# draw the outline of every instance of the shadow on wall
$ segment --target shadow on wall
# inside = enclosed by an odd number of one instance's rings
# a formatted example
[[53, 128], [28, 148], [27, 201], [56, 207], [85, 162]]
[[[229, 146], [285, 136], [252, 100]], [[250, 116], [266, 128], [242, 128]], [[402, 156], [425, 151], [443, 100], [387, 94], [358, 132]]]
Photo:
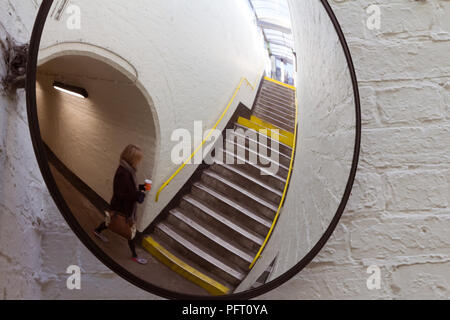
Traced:
[[[43, 140], [58, 159], [108, 203], [112, 195], [113, 178], [119, 162], [119, 156], [124, 147], [131, 143], [140, 146], [144, 153], [144, 159], [137, 177], [140, 181], [152, 176], [156, 149], [156, 130], [149, 103], [138, 87], [123, 74], [108, 64], [91, 57], [75, 55], [65, 55], [49, 61], [39, 67], [37, 77], [37, 100], [39, 123]], [[53, 89], [53, 84], [54, 80], [85, 88], [90, 95], [86, 100]]]

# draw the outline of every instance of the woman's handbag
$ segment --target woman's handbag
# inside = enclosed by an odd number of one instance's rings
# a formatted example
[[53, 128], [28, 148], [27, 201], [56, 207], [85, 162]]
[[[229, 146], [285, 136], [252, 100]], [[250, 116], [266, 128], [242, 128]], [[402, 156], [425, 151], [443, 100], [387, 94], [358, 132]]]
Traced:
[[111, 212], [105, 211], [106, 219], [106, 225], [108, 229], [117, 234], [128, 240], [134, 239], [136, 232], [136, 227], [132, 221], [127, 219], [126, 216], [119, 212], [115, 211]]

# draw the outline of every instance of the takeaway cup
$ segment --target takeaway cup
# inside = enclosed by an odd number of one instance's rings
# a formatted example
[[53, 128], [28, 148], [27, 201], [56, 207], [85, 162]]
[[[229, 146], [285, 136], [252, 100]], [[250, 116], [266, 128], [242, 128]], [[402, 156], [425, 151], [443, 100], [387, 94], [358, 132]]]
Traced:
[[152, 180], [148, 179], [147, 179], [145, 181], [145, 189], [146, 191], [150, 191], [152, 186]]

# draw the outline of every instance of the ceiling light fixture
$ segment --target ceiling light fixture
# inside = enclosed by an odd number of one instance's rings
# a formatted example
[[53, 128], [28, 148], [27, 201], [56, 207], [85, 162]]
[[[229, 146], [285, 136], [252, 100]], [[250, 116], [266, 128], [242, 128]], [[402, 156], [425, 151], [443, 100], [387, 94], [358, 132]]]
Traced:
[[52, 84], [55, 89], [68, 94], [81, 98], [88, 98], [88, 92], [83, 88], [71, 85], [65, 84], [61, 82], [56, 81]]

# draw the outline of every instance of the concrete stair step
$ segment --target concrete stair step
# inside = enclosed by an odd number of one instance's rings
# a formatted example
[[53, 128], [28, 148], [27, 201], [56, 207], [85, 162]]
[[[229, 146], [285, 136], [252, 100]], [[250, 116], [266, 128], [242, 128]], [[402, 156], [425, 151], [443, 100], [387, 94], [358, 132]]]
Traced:
[[254, 212], [265, 217], [269, 219], [273, 219], [279, 207], [272, 203], [265, 200], [260, 197], [252, 192], [236, 184], [222, 176], [213, 171], [209, 169], [204, 171], [201, 178], [205, 185], [209, 186], [214, 189], [226, 195], [234, 200], [239, 203], [244, 204], [254, 210]]
[[295, 93], [295, 88], [291, 87], [293, 86], [287, 87], [285, 83], [281, 84], [275, 83], [271, 81], [266, 81], [268, 80], [264, 79], [263, 86], [275, 89], [278, 91], [283, 92], [287, 94], [291, 94]]
[[232, 266], [222, 261], [222, 258], [218, 256], [213, 252], [206, 248], [201, 244], [190, 239], [186, 234], [182, 234], [171, 225], [166, 222], [160, 222], [155, 228], [154, 234], [158, 236], [164, 246], [171, 248], [171, 249], [174, 254], [183, 258], [184, 259], [188, 259], [194, 263], [200, 271], [207, 272], [219, 281], [229, 283], [234, 286], [238, 285], [245, 277], [245, 272], [236, 266]]
[[255, 109], [260, 108], [262, 108], [268, 111], [277, 115], [282, 119], [290, 120], [294, 120], [295, 118], [295, 104], [292, 109], [288, 109], [279, 104], [265, 100], [266, 99], [258, 99], [258, 100], [255, 105]]
[[295, 112], [290, 115], [288, 115], [279, 109], [275, 107], [269, 106], [258, 102], [255, 106], [254, 110], [256, 111], [258, 110], [262, 111], [267, 114], [274, 118], [275, 118], [284, 123], [290, 123], [290, 124], [294, 125], [295, 121]]
[[268, 129], [275, 130], [273, 129], [279, 130], [282, 135], [294, 138], [294, 134], [295, 133], [284, 130], [273, 124], [260, 118], [253, 114], [249, 117], [251, 121], [259, 124], [267, 128]]
[[292, 89], [276, 83], [270, 81], [264, 80], [263, 84], [263, 88], [269, 88], [285, 94], [287, 95], [291, 95], [295, 93], [295, 90]]
[[270, 129], [266, 126], [243, 117], [240, 117], [237, 119], [237, 123], [248, 129], [256, 130], [260, 135], [267, 136], [274, 140], [278, 141], [283, 144], [287, 145], [292, 148], [294, 141], [293, 133], [285, 134], [278, 129], [276, 130]]
[[254, 134], [250, 134], [252, 131], [237, 130], [233, 130], [235, 131], [230, 131], [226, 138], [226, 139], [231, 140], [240, 145], [244, 145], [248, 148], [251, 148], [259, 150], [263, 153], [272, 155], [273, 152], [277, 154], [273, 156], [278, 158], [280, 163], [287, 167], [290, 167], [291, 153], [287, 155], [283, 153], [278, 150], [270, 148], [270, 143], [265, 142], [257, 138], [257, 132], [253, 131]]
[[295, 114], [295, 102], [290, 103], [286, 103], [275, 98], [262, 94], [257, 98], [257, 103], [261, 103], [274, 108], [276, 110], [280, 110], [287, 114], [292, 113], [290, 114]]
[[217, 211], [221, 211], [228, 219], [251, 230], [252, 230], [262, 237], [266, 236], [272, 224], [272, 220], [262, 217], [246, 206], [239, 203], [234, 200], [207, 186], [200, 182], [195, 182], [192, 188], [192, 194], [210, 207]]
[[244, 157], [241, 157], [235, 153], [225, 150], [224, 160], [225, 159], [227, 160], [224, 162], [228, 164], [233, 163], [241, 170], [248, 173], [249, 175], [257, 177], [262, 181], [263, 181], [274, 188], [279, 190], [283, 190], [285, 186], [286, 179], [271, 171], [267, 168], [261, 166], [255, 163]]
[[252, 176], [246, 172], [240, 170], [238, 165], [216, 164], [211, 165], [211, 169], [235, 183], [247, 188], [256, 194], [272, 203], [276, 205], [280, 203], [282, 196], [282, 192], [256, 177]]
[[259, 99], [255, 105], [255, 109], [263, 109], [267, 112], [269, 112], [272, 114], [278, 115], [279, 118], [280, 116], [280, 120], [285, 120], [294, 122], [295, 116], [295, 108], [292, 109], [292, 112], [285, 109], [285, 108], [275, 104], [266, 102], [266, 101]]
[[[255, 151], [253, 147], [248, 147], [235, 141], [234, 139], [226, 139], [225, 141], [227, 150], [232, 152], [242, 158], [248, 159], [251, 162], [261, 167], [267, 167], [273, 169], [272, 173], [286, 179], [290, 167], [281, 164], [278, 158], [276, 157], [280, 154], [275, 153], [271, 156], [264, 155], [264, 153], [257, 150]], [[233, 163], [228, 164], [240, 164], [236, 161], [233, 161]], [[221, 163], [227, 163], [229, 162], [223, 161], [218, 162]]]
[[289, 87], [289, 88], [283, 85], [278, 84], [270, 81], [264, 81], [262, 86], [264, 87], [262, 88], [270, 88], [276, 91], [287, 95], [291, 95], [295, 94], [295, 90]]
[[219, 236], [219, 232], [210, 226], [194, 219], [191, 219], [185, 211], [179, 208], [171, 210], [166, 221], [177, 227], [177, 230], [181, 230], [192, 238], [199, 242], [217, 254], [222, 257], [221, 261], [229, 261], [233, 264], [237, 265], [244, 270], [249, 267], [255, 255], [253, 255], [247, 251], [231, 242], [228, 237]]
[[289, 115], [284, 111], [277, 106], [265, 104], [264, 101], [259, 100], [255, 105], [253, 111], [255, 111], [259, 110], [269, 114], [271, 117], [275, 117], [277, 119], [282, 122], [290, 123], [294, 124], [295, 122], [295, 112]]
[[295, 91], [290, 89], [275, 85], [275, 86], [268, 84], [264, 83], [266, 84], [263, 84], [262, 88], [265, 92], [269, 92], [274, 94], [287, 100], [295, 98]]
[[295, 122], [293, 121], [283, 121], [279, 120], [279, 117], [273, 116], [266, 112], [262, 112], [261, 110], [257, 109], [256, 109], [254, 114], [260, 118], [275, 125], [280, 128], [289, 132], [294, 133], [295, 129]]
[[278, 101], [282, 102], [287, 105], [290, 105], [295, 103], [295, 98], [294, 94], [290, 95], [286, 95], [275, 90], [263, 87], [260, 93], [262, 96], [266, 96]]
[[288, 90], [294, 91], [293, 88], [295, 89], [295, 87], [294, 86], [283, 83], [269, 77], [264, 77], [263, 81], [265, 85], [266, 84], [273, 85], [279, 87], [283, 89]]
[[254, 256], [257, 252], [263, 243], [264, 238], [256, 233], [254, 231], [242, 224], [242, 219], [233, 220], [232, 217], [214, 209], [206, 204], [195, 196], [191, 194], [183, 197], [180, 203], [180, 208], [190, 213], [197, 221], [201, 221], [215, 229], [219, 235], [226, 235], [231, 241], [233, 243], [246, 249]]
[[260, 96], [262, 95], [269, 96], [279, 101], [281, 100], [287, 103], [288, 104], [290, 104], [294, 102], [296, 97], [294, 91], [290, 93], [288, 93], [281, 91], [280, 92], [278, 88], [276, 88], [269, 86], [265, 86], [263, 85], [260, 91]]
[[[279, 152], [284, 154], [285, 155], [290, 158], [292, 154], [292, 147], [289, 146], [279, 141], [277, 141], [265, 135], [263, 135], [258, 132], [257, 131], [244, 126], [238, 123], [235, 123], [235, 132], [239, 132], [242, 133], [242, 132], [247, 136], [252, 137], [252, 140], [255, 140], [255, 137], [261, 144], [265, 144], [272, 149], [279, 150]], [[264, 137], [259, 137], [262, 136]]]
[[267, 112], [272, 116], [278, 116], [280, 120], [293, 123], [295, 120], [295, 109], [294, 112], [289, 112], [289, 113], [274, 106], [269, 105], [265, 104], [262, 102], [257, 102], [255, 106], [255, 110], [261, 109], [265, 112]]

